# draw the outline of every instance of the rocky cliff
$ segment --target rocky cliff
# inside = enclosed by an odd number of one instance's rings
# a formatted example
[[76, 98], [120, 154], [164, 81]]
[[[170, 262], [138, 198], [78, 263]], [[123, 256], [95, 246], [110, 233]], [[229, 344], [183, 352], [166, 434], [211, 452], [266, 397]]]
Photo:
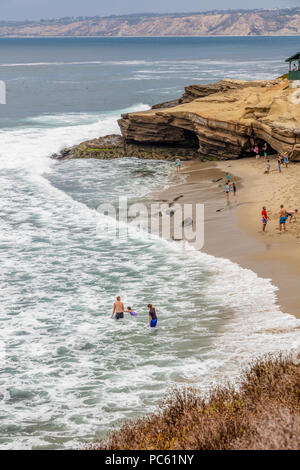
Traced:
[[253, 145], [267, 142], [270, 153], [289, 152], [291, 159], [300, 160], [300, 90], [290, 89], [286, 78], [268, 81], [256, 81], [224, 80], [208, 85], [197, 85], [186, 87], [185, 92], [180, 99], [154, 106], [150, 111], [124, 114], [118, 122], [123, 136], [111, 136], [90, 141], [62, 152], [60, 158], [81, 157], [113, 158], [122, 156], [173, 160], [178, 156], [183, 159], [201, 158], [218, 159], [232, 159], [253, 155]]
[[0, 37], [32, 37], [83, 36], [121, 36], [125, 37], [140, 36], [178, 36], [187, 35], [191, 36], [212, 35], [246, 36], [267, 35], [300, 35], [300, 8], [293, 9], [251, 10], [227, 10], [196, 13], [154, 14], [140, 14], [119, 16], [78, 18], [71, 17], [49, 20], [16, 22], [12, 21], [0, 21]]

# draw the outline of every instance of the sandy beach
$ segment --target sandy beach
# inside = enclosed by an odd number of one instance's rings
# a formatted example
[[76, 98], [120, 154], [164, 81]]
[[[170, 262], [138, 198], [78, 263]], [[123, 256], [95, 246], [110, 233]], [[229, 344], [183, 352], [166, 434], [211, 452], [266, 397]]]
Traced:
[[[277, 158], [270, 158], [271, 170], [269, 175], [265, 174], [266, 159], [248, 158], [237, 160], [201, 163], [197, 161], [185, 163], [179, 175], [174, 174], [172, 184], [168, 189], [156, 194], [156, 198], [171, 202], [180, 195], [180, 204], [191, 203], [205, 203], [205, 239], [203, 251], [218, 257], [227, 258], [255, 272], [261, 277], [271, 279], [273, 284], [278, 287], [278, 302], [283, 311], [300, 318], [300, 293], [299, 289], [300, 273], [300, 219], [286, 224], [287, 232], [279, 232], [279, 211], [282, 203], [288, 211], [300, 207], [300, 164], [291, 163], [288, 168], [282, 167], [282, 173], [278, 173]], [[224, 183], [228, 171], [231, 175], [231, 180], [237, 183], [237, 194], [235, 198], [231, 191], [229, 201], [226, 200]], [[265, 204], [271, 219], [268, 224], [265, 233], [262, 232], [261, 211]]]

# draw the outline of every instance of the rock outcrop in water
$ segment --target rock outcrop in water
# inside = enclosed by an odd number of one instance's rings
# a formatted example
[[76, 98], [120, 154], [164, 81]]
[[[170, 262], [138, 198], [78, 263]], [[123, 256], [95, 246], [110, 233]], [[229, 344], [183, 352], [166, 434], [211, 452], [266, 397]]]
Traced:
[[80, 157], [113, 158], [121, 156], [173, 160], [178, 156], [183, 159], [201, 158], [220, 159], [233, 159], [252, 155], [253, 144], [267, 142], [269, 146], [269, 153], [281, 153], [285, 151], [290, 153], [291, 159], [300, 160], [300, 91], [289, 88], [288, 80], [279, 79], [267, 81], [258, 81], [224, 80], [208, 85], [194, 85], [185, 88], [185, 92], [180, 99], [154, 106], [151, 110], [140, 112], [124, 114], [118, 122], [123, 136], [109, 136], [84, 143], [78, 146], [62, 151], [60, 158]]

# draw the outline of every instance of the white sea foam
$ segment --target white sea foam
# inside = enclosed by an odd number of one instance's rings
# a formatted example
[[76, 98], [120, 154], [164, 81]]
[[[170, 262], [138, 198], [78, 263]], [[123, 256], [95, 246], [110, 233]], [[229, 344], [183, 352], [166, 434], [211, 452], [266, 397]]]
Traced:
[[[143, 65], [167, 65], [165, 66], [173, 65], [177, 67], [183, 65], [231, 65], [229, 64], [236, 65], [236, 59], [226, 59], [222, 60], [214, 59], [190, 59], [164, 60], [166, 59], [158, 60], [125, 60], [115, 61], [107, 60], [103, 61], [99, 60], [87, 61], [56, 61], [38, 62], [4, 63], [0, 64], [0, 67], [26, 67], [49, 66], [86, 65], [114, 65], [118, 66], [123, 65], [132, 65], [136, 66]], [[265, 59], [247, 60], [243, 59], [239, 60], [239, 64], [244, 65], [246, 64], [253, 65], [277, 64], [282, 65], [282, 58], [280, 57], [277, 59]]]
[[[113, 201], [122, 193], [134, 198], [144, 195], [158, 184], [163, 184], [171, 169], [169, 162], [138, 161], [134, 159], [107, 161], [76, 160], [65, 162], [53, 162], [47, 156], [65, 145], [72, 145], [85, 139], [117, 131], [116, 119], [121, 111], [102, 115], [90, 114], [44, 115], [25, 121], [23, 128], [1, 130], [1, 250], [0, 254], [2, 283], [1, 288], [0, 332], [5, 345], [0, 408], [2, 418], [1, 429], [7, 440], [1, 443], [3, 448], [31, 448], [35, 446], [50, 446], [49, 439], [58, 447], [77, 447], [82, 440], [93, 439], [97, 430], [102, 433], [120, 420], [154, 409], [153, 392], [158, 399], [173, 384], [193, 384], [205, 390], [209, 385], [233, 378], [248, 361], [265, 352], [287, 351], [297, 340], [300, 321], [281, 312], [276, 302], [276, 289], [271, 282], [229, 261], [198, 252], [185, 243], [168, 242], [129, 227], [129, 239], [114, 239], [108, 230], [96, 231], [99, 215], [94, 208], [101, 201]], [[112, 322], [110, 316], [112, 299], [119, 292], [126, 304], [132, 304], [139, 314], [136, 319], [127, 318], [121, 323]], [[150, 298], [158, 307], [159, 325], [157, 331], [148, 331], [145, 307]], [[107, 218], [108, 224], [113, 228], [114, 220]], [[146, 109], [147, 105], [138, 105], [137, 109]]]

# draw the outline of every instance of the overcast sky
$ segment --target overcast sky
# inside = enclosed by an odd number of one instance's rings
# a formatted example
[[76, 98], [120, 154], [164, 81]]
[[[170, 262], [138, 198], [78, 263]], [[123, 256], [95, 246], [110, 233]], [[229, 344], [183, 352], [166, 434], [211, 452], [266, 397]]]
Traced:
[[68, 16], [103, 16], [113, 14], [122, 14], [146, 12], [155, 12], [159, 13], [168, 12], [187, 12], [204, 11], [210, 9], [243, 8], [274, 8], [300, 6], [300, 0], [192, 0], [98, 0], [0, 0], [0, 20], [15, 20], [49, 18]]

